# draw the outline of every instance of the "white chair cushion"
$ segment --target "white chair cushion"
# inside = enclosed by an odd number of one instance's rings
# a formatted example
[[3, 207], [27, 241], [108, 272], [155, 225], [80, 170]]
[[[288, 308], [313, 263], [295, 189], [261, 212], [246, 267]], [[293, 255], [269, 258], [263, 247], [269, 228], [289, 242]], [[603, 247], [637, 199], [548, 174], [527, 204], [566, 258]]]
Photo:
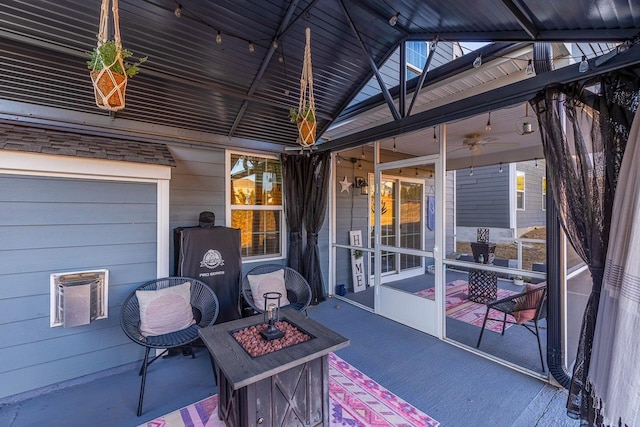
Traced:
[[184, 329], [195, 323], [192, 310], [190, 303], [190, 292], [191, 282], [187, 282], [178, 285], [155, 290], [136, 290], [136, 296], [139, 302], [140, 312], [140, 331], [143, 336], [155, 336], [169, 333]]
[[255, 304], [261, 311], [265, 311], [264, 300], [264, 294], [268, 292], [277, 292], [281, 294], [280, 306], [282, 307], [290, 304], [287, 295], [284, 279], [284, 270], [280, 269], [270, 273], [260, 274], [253, 274], [247, 276], [251, 289], [253, 300]]

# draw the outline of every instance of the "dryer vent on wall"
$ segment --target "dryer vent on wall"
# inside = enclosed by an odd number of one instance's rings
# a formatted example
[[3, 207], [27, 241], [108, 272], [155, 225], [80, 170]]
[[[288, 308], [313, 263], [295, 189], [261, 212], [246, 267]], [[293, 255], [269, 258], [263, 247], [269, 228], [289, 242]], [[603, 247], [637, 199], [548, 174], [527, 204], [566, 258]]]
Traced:
[[51, 306], [50, 321], [51, 327], [60, 326], [69, 327], [85, 325], [96, 319], [106, 318], [108, 309], [108, 269], [60, 273], [54, 273], [50, 275], [51, 297]]

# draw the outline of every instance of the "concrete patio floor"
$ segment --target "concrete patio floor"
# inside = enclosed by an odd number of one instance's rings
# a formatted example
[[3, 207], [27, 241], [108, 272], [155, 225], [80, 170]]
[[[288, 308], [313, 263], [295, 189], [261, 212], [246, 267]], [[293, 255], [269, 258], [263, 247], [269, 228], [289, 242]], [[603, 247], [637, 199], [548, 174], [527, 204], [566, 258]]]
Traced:
[[[566, 417], [565, 406], [567, 395], [565, 391], [412, 329], [335, 299], [331, 299], [309, 309], [309, 317], [351, 339], [351, 345], [336, 353], [393, 392], [440, 422], [442, 426], [578, 426], [579, 422]], [[149, 370], [142, 417], [135, 416], [140, 380], [137, 374], [138, 365], [130, 365], [48, 388], [38, 395], [24, 396], [19, 400], [0, 402], [0, 425], [9, 427], [38, 426], [135, 426], [216, 393], [210, 362], [205, 349], [197, 349], [195, 360], [179, 355], [158, 361]]]

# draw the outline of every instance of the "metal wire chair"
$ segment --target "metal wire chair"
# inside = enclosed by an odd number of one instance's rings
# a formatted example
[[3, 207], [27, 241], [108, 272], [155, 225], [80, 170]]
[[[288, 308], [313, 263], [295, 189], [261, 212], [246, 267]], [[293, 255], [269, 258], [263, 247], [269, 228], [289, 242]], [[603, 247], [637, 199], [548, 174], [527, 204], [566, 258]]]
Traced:
[[[491, 320], [502, 322], [502, 335], [504, 335], [506, 323], [523, 325], [526, 329], [536, 336], [542, 368], [545, 371], [544, 361], [540, 339], [539, 320], [546, 318], [546, 303], [547, 291], [546, 284], [542, 284], [537, 287], [488, 303], [481, 331], [475, 348], [479, 348], [488, 319]], [[502, 318], [495, 318], [489, 316], [492, 309], [502, 313]], [[516, 320], [512, 321], [507, 318], [507, 314], [514, 316]], [[521, 314], [529, 311], [530, 315], [522, 318]], [[524, 322], [530, 322], [534, 325], [532, 327]]]
[[[121, 326], [126, 335], [134, 342], [145, 347], [145, 356], [139, 373], [142, 377], [138, 406], [137, 415], [141, 416], [147, 370], [148, 366], [171, 349], [184, 346], [188, 346], [199, 338], [198, 330], [213, 324], [218, 316], [219, 308], [218, 300], [212, 289], [202, 282], [192, 278], [182, 277], [168, 277], [150, 281], [136, 288], [124, 301], [121, 313]], [[156, 290], [178, 285], [185, 283], [190, 281], [190, 302], [196, 323], [182, 330], [158, 336], [143, 336], [140, 331], [140, 312], [139, 303], [135, 290]], [[165, 350], [149, 360], [149, 353], [152, 348]], [[196, 356], [191, 351], [192, 359]]]
[[307, 314], [307, 308], [310, 304], [312, 296], [311, 288], [304, 277], [294, 269], [285, 266], [274, 264], [266, 264], [255, 267], [244, 276], [241, 289], [243, 297], [246, 302], [255, 312], [262, 313], [263, 311], [256, 306], [252, 293], [248, 278], [249, 275], [257, 275], [271, 273], [278, 270], [284, 269], [284, 277], [285, 287], [287, 291], [287, 298], [290, 303], [290, 307]]

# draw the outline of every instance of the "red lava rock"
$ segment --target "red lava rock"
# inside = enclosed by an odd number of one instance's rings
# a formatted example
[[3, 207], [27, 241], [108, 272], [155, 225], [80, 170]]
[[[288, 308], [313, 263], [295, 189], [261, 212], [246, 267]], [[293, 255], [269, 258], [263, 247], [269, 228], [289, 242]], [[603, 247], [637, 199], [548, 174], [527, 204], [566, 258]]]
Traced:
[[232, 335], [236, 340], [245, 350], [249, 354], [253, 357], [264, 355], [293, 345], [308, 341], [311, 337], [305, 333], [299, 330], [293, 325], [285, 321], [276, 322], [276, 328], [285, 333], [284, 337], [276, 340], [268, 341], [264, 340], [259, 333], [267, 328], [266, 324], [255, 325], [235, 332]]

